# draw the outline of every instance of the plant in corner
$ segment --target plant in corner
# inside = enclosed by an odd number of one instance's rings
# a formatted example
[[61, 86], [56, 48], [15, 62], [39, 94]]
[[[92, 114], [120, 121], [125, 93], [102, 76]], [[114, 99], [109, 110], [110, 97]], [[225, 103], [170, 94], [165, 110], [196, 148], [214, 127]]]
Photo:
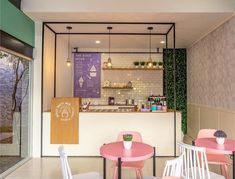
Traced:
[[132, 143], [133, 135], [131, 134], [124, 134], [123, 137], [123, 144], [125, 149], [130, 149], [132, 147]]
[[214, 135], [216, 138], [216, 142], [221, 145], [224, 144], [225, 140], [226, 137], [227, 139], [227, 136], [225, 132], [221, 130], [217, 130], [214, 134]]
[[159, 68], [162, 69], [163, 67], [163, 62], [158, 62]]
[[144, 68], [145, 66], [145, 62], [143, 61], [140, 62], [141, 68]]
[[134, 64], [135, 67], [138, 68], [140, 63], [137, 61], [135, 61]]

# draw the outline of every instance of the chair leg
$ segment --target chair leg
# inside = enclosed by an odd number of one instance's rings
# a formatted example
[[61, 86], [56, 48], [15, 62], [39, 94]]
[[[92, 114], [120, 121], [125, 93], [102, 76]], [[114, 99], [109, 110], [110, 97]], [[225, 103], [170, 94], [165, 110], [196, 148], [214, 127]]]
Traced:
[[142, 169], [138, 169], [139, 174], [140, 178], [141, 179], [143, 179], [143, 176]]
[[138, 169], [135, 169], [136, 177], [136, 179], [140, 179], [140, 175], [139, 174]]
[[220, 165], [221, 172], [221, 176], [222, 175], [226, 178], [224, 179], [229, 179], [228, 166], [226, 165]]
[[225, 177], [226, 179], [230, 179], [229, 178], [228, 165], [224, 165], [224, 169]]
[[118, 167], [114, 166], [113, 175], [113, 179], [116, 179], [117, 177], [117, 168]]
[[225, 176], [224, 165], [220, 165], [220, 169], [221, 175]]

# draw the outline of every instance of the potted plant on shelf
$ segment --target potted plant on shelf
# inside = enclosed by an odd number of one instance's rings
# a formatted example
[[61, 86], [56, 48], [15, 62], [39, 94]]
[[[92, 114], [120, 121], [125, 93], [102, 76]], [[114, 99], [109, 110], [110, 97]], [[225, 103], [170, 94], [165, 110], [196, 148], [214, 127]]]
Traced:
[[162, 69], [163, 67], [163, 62], [158, 62], [159, 68]]
[[153, 63], [153, 68], [157, 68], [157, 64], [158, 64], [155, 60]]
[[144, 68], [145, 66], [145, 62], [143, 61], [140, 62], [141, 68]]
[[135, 68], [138, 68], [140, 63], [137, 61], [135, 61], [134, 64]]
[[131, 149], [132, 145], [132, 143], [133, 135], [131, 134], [124, 134], [123, 137], [123, 144], [125, 149]]
[[221, 145], [224, 144], [225, 140], [226, 137], [227, 139], [227, 136], [225, 132], [221, 130], [217, 130], [214, 134], [214, 135], [216, 138], [216, 142]]

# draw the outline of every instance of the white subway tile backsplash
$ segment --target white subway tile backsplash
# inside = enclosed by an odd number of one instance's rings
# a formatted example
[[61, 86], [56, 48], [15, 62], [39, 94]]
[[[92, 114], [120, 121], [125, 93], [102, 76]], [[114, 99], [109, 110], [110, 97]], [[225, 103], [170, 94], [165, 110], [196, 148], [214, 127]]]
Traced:
[[[163, 71], [161, 70], [152, 71], [132, 70], [128, 71], [120, 70], [102, 70], [101, 77], [102, 82], [101, 87], [103, 84], [104, 80], [109, 80], [113, 86], [116, 82], [116, 84], [125, 84], [129, 81], [133, 82], [132, 83], [133, 89], [131, 90], [123, 90], [105, 89], [101, 89], [101, 98], [91, 99], [92, 98], [83, 99], [83, 102], [87, 101], [91, 101], [91, 103], [96, 104], [107, 104], [109, 96], [115, 97], [115, 102], [120, 103], [124, 103], [126, 99], [130, 98], [135, 99], [135, 104], [141, 103], [145, 103], [148, 96], [152, 94], [157, 95], [163, 95]], [[112, 62], [113, 67], [134, 67], [133, 61], [148, 61], [148, 54], [111, 54]], [[155, 54], [151, 57], [156, 61], [162, 61], [162, 54]], [[108, 58], [108, 54], [102, 54], [102, 65]]]

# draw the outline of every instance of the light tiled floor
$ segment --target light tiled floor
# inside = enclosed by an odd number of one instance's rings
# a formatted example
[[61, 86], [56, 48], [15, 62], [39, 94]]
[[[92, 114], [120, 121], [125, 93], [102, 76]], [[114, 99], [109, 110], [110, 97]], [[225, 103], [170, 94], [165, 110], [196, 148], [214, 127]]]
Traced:
[[[60, 167], [60, 162], [58, 157], [47, 157], [43, 158], [34, 158], [32, 159], [22, 166], [5, 178], [8, 179], [62, 179], [62, 177]], [[70, 157], [69, 159], [69, 163], [73, 174], [92, 171], [96, 171], [101, 173], [102, 175], [103, 167], [102, 169], [103, 163], [103, 162], [102, 158], [98, 157]], [[158, 176], [161, 176], [162, 174], [163, 169], [165, 160], [172, 159], [169, 157], [157, 157], [156, 160], [156, 171]], [[146, 161], [145, 166], [143, 171], [144, 175], [148, 176], [152, 175], [152, 159]], [[122, 170], [123, 172], [123, 179], [135, 179], [135, 174], [133, 170]], [[108, 161], [107, 164], [107, 179], [111, 179], [112, 177], [112, 162]]]
[[[7, 179], [62, 179], [62, 177], [60, 165], [60, 161], [58, 157], [46, 157], [42, 158], [34, 158], [29, 161], [5, 178]], [[101, 157], [69, 157], [69, 163], [73, 174], [92, 171], [96, 171], [102, 174], [103, 170], [103, 161]], [[165, 161], [173, 158], [170, 157], [156, 157], [156, 170], [157, 176], [162, 176]], [[145, 166], [143, 172], [146, 177], [152, 175], [152, 159], [146, 160]], [[135, 174], [133, 170], [122, 170], [123, 179], [135, 179]], [[112, 179], [112, 162], [107, 161], [107, 179]], [[209, 166], [211, 171], [219, 173], [220, 171], [218, 166]], [[191, 144], [192, 140], [191, 138], [186, 137], [183, 142]], [[229, 166], [230, 174], [230, 178], [232, 178], [231, 168]]]
[[[61, 171], [60, 166], [60, 162], [58, 157], [47, 157], [43, 158], [36, 158], [32, 159], [16, 170], [8, 176], [7, 175], [6, 179], [62, 179]], [[102, 174], [103, 168], [103, 162], [102, 158], [98, 157], [69, 157], [69, 163], [73, 174], [92, 171], [96, 171]], [[157, 176], [161, 176], [163, 171], [165, 161], [173, 158], [169, 157], [156, 157], [156, 168]], [[145, 176], [149, 176], [152, 175], [152, 159], [146, 161], [145, 166], [143, 171]], [[133, 170], [123, 170], [123, 179], [135, 179], [135, 174]], [[107, 179], [112, 179], [112, 162], [107, 161]], [[215, 172], [219, 172], [219, 167], [215, 166], [210, 166], [210, 170]], [[230, 172], [230, 178], [232, 176]]]

